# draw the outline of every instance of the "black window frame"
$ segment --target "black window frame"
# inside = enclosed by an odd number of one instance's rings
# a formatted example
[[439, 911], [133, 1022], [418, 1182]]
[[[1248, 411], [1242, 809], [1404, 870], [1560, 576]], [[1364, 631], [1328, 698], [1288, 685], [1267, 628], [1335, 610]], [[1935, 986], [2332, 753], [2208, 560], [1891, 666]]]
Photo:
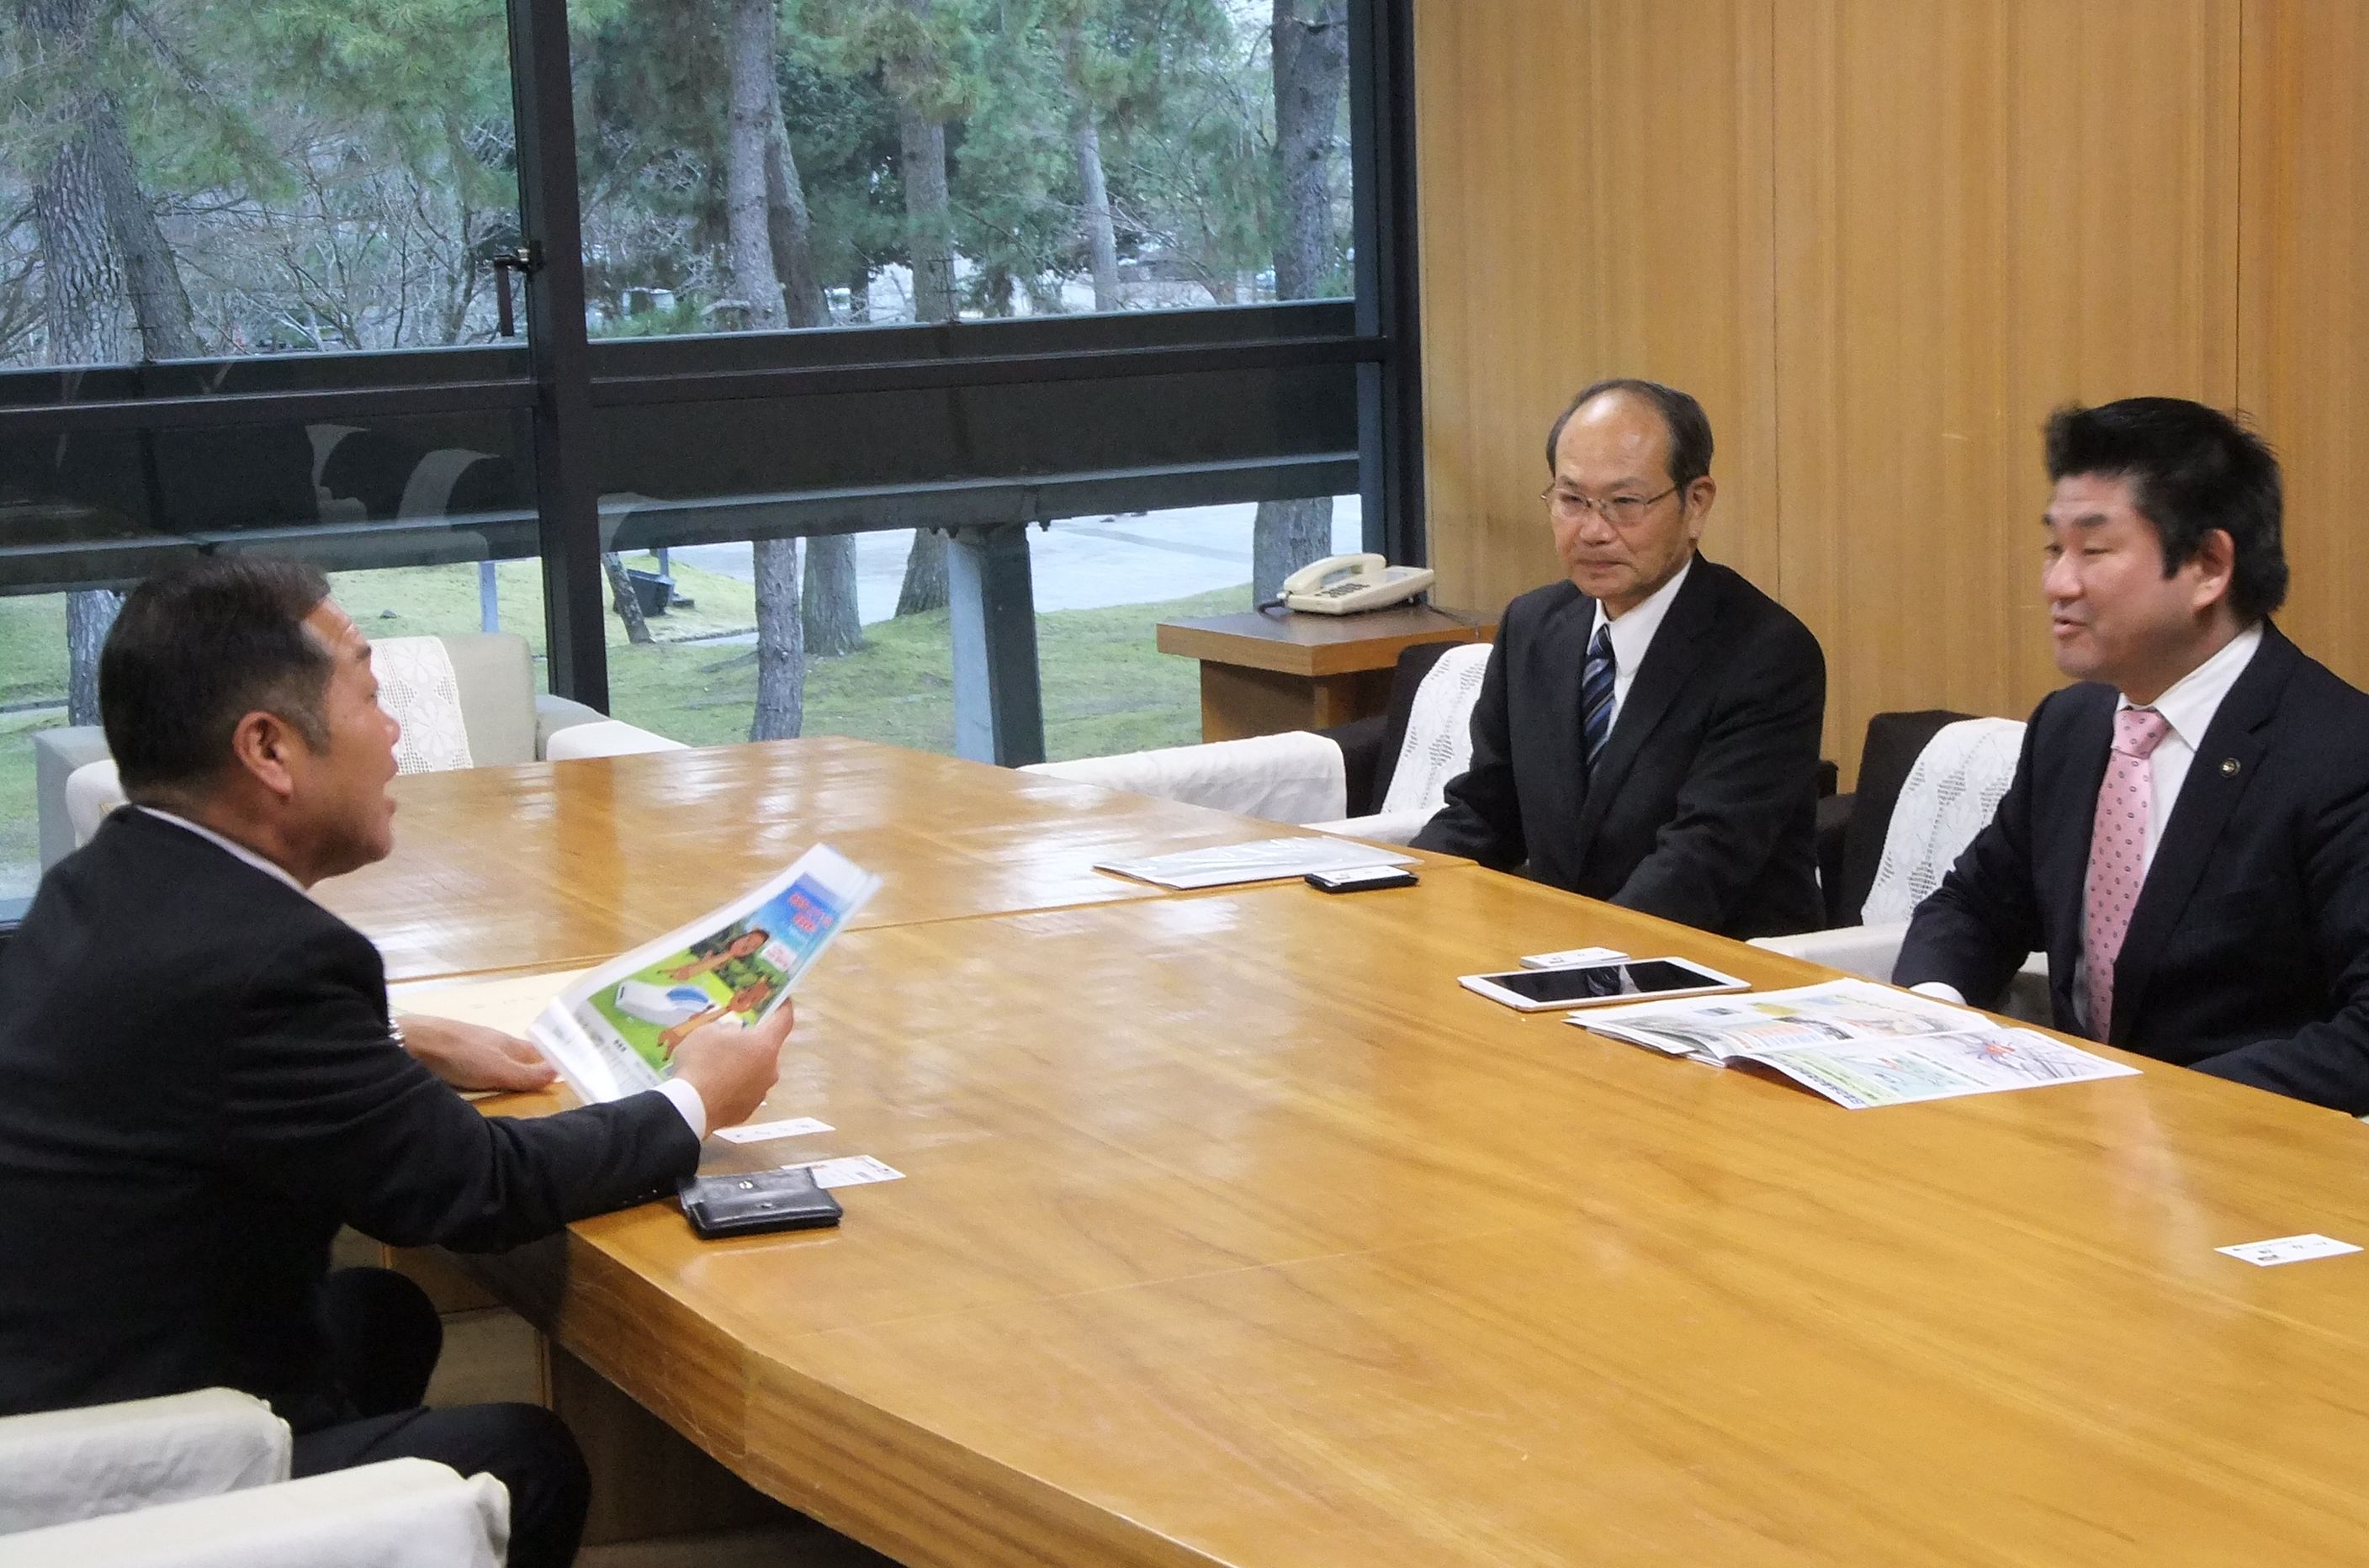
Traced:
[[1251, 452], [1188, 473], [1129, 467], [1130, 429], [1104, 430], [1113, 459], [1091, 474], [1011, 475], [1006, 484], [951, 487], [919, 475], [873, 515], [841, 495], [807, 532], [1033, 521], [1094, 509], [1146, 509], [1204, 499], [1332, 495], [1352, 477], [1364, 505], [1366, 547], [1409, 565], [1425, 563], [1413, 162], [1412, 0], [1348, 0], [1354, 297], [1345, 300], [953, 323], [594, 341], [588, 336], [566, 0], [508, 0], [523, 235], [537, 264], [526, 293], [527, 338], [520, 344], [0, 372], [0, 441], [506, 410], [532, 418], [535, 541], [544, 577], [549, 682], [554, 692], [607, 711], [606, 593], [589, 433], [603, 411], [695, 400], [828, 398], [903, 388], [1045, 387], [1094, 421], [1098, 384], [1115, 378], [1279, 373], [1341, 366], [1354, 383], [1355, 450], [1284, 455]]

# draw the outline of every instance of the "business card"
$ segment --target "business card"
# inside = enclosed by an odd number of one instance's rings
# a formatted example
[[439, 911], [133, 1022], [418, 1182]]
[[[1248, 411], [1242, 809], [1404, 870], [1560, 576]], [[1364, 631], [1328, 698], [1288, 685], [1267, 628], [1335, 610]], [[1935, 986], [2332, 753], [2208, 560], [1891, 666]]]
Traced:
[[745, 1144], [835, 1130], [831, 1126], [811, 1117], [797, 1117], [741, 1126], [721, 1130], [715, 1135], [727, 1141]]
[[2308, 1233], [2260, 1242], [2219, 1247], [2214, 1250], [2260, 1266], [2269, 1266], [2362, 1252], [2363, 1247], [2315, 1233]]
[[903, 1173], [869, 1156], [854, 1156], [795, 1163], [783, 1166], [784, 1170], [805, 1169], [811, 1171], [817, 1187], [827, 1189], [902, 1179]]

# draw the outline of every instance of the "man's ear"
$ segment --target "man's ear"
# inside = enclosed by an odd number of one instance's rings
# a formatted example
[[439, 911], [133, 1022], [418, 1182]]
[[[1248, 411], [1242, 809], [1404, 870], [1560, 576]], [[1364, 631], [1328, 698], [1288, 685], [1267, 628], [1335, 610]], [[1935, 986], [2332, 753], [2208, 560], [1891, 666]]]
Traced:
[[258, 710], [245, 714], [233, 729], [232, 752], [235, 764], [282, 802], [292, 797], [295, 786], [292, 763], [298, 750], [304, 747], [301, 737], [281, 717], [269, 711]]
[[1717, 486], [1710, 475], [1703, 475], [1689, 484], [1684, 491], [1689, 539], [1699, 539], [1715, 498]]
[[2224, 529], [2211, 529], [2203, 535], [2188, 565], [2195, 573], [2194, 607], [2201, 611], [2226, 599], [2233, 584], [2235, 547], [2232, 535]]

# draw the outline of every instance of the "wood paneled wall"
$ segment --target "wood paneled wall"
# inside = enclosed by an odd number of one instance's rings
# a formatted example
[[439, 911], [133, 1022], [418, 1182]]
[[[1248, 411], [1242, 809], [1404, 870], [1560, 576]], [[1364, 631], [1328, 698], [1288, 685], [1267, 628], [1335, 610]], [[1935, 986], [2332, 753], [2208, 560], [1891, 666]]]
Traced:
[[1430, 527], [1445, 601], [1487, 608], [1556, 574], [1539, 502], [1544, 428], [1572, 390], [1601, 374], [1643, 373], [1695, 391], [1714, 420], [1722, 492], [1705, 545], [1792, 606], [1822, 637], [1830, 663], [1827, 750], [1851, 767], [1869, 715], [1938, 704], [2019, 716], [2054, 683], [2039, 591], [2040, 424], [2057, 404], [2157, 392], [2249, 408], [2287, 461], [2295, 596], [2283, 624], [2355, 680], [2369, 672], [2369, 599], [2343, 538], [2343, 500], [2369, 472], [2369, 27], [2358, 0], [1417, 0], [1417, 52]]

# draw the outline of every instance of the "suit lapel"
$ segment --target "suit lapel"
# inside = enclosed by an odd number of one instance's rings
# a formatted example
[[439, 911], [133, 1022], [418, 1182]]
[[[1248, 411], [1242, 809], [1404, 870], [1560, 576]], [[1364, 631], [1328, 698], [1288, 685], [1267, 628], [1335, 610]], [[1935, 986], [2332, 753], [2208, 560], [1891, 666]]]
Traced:
[[1578, 594], [1553, 612], [1540, 630], [1537, 651], [1549, 704], [1565, 707], [1570, 722], [1542, 724], [1536, 734], [1519, 738], [1526, 744], [1533, 742], [1551, 749], [1543, 762], [1551, 777], [1571, 779], [1574, 799], [1584, 799], [1588, 790], [1585, 753], [1583, 680], [1585, 651], [1595, 612], [1595, 601]]
[[2226, 696], [2199, 743], [2132, 913], [2114, 971], [2113, 1043], [2123, 1043], [2151, 980], [2157, 956], [2192, 899], [2216, 841], [2254, 776], [2268, 742], [2260, 731], [2272, 721], [2298, 657], [2293, 644], [2266, 621], [2262, 644]]
[[2102, 784], [2111, 749], [2116, 697], [2111, 687], [2100, 685], [2084, 689], [2089, 699], [2071, 716], [2064, 752], [2066, 771], [2059, 797], [2066, 807], [2044, 825], [2050, 841], [2034, 856], [2037, 864], [2052, 871], [2051, 885], [2042, 890], [2049, 917], [2044, 930], [2066, 933], [2063, 952], [2050, 952], [2052, 972], [2070, 976], [2083, 944], [2086, 878], [2099, 790]]
[[1664, 718], [1701, 662], [1722, 595], [1711, 564], [1699, 557], [1654, 634], [1591, 776], [1583, 762], [1586, 791], [1579, 829], [1579, 843], [1592, 843], [1602, 820], [1646, 741]]

